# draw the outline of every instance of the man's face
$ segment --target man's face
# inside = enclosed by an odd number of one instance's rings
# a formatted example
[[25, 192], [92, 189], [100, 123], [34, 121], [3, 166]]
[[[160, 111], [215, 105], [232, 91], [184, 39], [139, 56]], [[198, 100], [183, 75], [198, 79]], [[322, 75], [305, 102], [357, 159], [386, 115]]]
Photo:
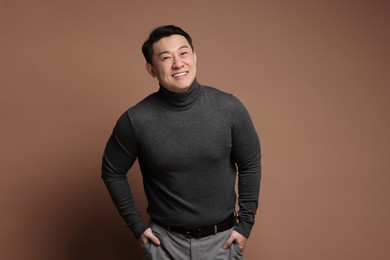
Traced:
[[185, 92], [190, 87], [196, 76], [196, 55], [193, 51], [186, 38], [180, 35], [171, 35], [171, 36], [163, 38], [153, 44], [153, 54], [152, 58], [153, 64], [146, 63], [146, 68], [150, 75], [157, 78], [160, 84], [168, 90], [177, 93]]

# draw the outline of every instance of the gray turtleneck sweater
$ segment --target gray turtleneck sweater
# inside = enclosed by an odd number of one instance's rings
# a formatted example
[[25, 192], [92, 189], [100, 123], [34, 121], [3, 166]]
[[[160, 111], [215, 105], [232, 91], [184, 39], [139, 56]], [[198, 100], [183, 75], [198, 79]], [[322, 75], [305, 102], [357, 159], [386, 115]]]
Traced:
[[135, 205], [127, 179], [127, 173], [137, 158], [142, 172], [144, 188], [148, 203], [147, 211], [151, 218], [157, 222], [170, 226], [189, 227], [199, 227], [212, 225], [222, 222], [234, 212], [236, 199], [235, 188], [236, 175], [238, 171], [238, 202], [239, 206], [238, 223], [234, 230], [249, 238], [258, 204], [259, 190], [261, 173], [259, 140], [247, 110], [237, 98], [213, 88], [200, 85], [195, 81], [186, 93], [173, 93], [160, 86], [159, 91], [152, 94], [125, 112], [118, 120], [104, 152], [102, 167], [102, 177], [119, 212], [138, 239], [148, 227], [141, 219], [139, 211]]

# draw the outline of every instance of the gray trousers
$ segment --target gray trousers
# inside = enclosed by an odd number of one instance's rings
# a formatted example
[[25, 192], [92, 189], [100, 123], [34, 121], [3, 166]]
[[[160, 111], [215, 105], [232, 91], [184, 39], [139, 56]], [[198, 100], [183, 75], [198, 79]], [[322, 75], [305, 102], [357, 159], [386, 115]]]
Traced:
[[144, 247], [145, 259], [148, 260], [221, 260], [241, 260], [245, 258], [242, 251], [237, 244], [233, 243], [229, 249], [222, 249], [225, 242], [230, 236], [232, 229], [199, 239], [193, 238], [186, 238], [185, 235], [169, 231], [157, 224], [152, 222], [150, 226], [154, 234], [160, 239], [161, 245], [156, 246], [148, 240]]

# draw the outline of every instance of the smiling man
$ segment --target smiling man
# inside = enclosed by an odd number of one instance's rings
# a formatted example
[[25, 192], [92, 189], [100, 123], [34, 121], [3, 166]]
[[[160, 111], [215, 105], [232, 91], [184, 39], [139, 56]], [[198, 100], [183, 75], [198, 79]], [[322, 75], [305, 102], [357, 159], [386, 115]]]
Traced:
[[153, 44], [153, 53], [151, 63], [146, 63], [146, 68], [150, 75], [157, 78], [161, 86], [165, 87], [168, 90], [175, 93], [182, 93], [188, 90], [195, 79], [196, 73], [196, 55], [192, 48], [185, 37], [181, 35], [171, 35], [171, 36], [163, 38]]
[[[243, 252], [254, 223], [258, 202], [261, 172], [259, 140], [247, 110], [237, 98], [214, 88], [199, 84], [196, 80], [196, 66], [197, 58], [190, 36], [179, 27], [170, 25], [159, 27], [152, 31], [142, 47], [142, 51], [146, 60], [146, 71], [159, 82], [159, 90], [127, 110], [118, 120], [104, 152], [102, 166], [102, 177], [119, 212], [144, 249], [146, 259], [211, 259], [244, 259]], [[138, 159], [143, 178], [145, 192], [148, 203], [147, 212], [150, 217], [149, 225], [143, 222], [134, 201], [126, 176], [136, 159]], [[238, 174], [238, 198], [239, 212], [235, 213], [236, 196], [235, 186]]]

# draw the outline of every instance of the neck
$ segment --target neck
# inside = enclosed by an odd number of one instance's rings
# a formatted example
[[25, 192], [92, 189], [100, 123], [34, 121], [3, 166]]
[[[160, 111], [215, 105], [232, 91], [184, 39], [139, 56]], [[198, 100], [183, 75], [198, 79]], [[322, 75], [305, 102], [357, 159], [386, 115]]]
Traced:
[[162, 104], [166, 107], [172, 110], [185, 110], [192, 106], [197, 99], [200, 93], [200, 86], [195, 80], [190, 86], [190, 87], [183, 92], [177, 93], [178, 92], [173, 92], [168, 90], [161, 85], [159, 90], [158, 93], [162, 100]]

